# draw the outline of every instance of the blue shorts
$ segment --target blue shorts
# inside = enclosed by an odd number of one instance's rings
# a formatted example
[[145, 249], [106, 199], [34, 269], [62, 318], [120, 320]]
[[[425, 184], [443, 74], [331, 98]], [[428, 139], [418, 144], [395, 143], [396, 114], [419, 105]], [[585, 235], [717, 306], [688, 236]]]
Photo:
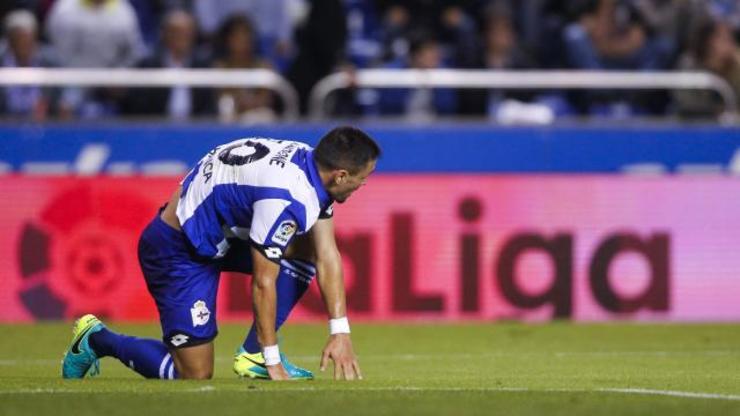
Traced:
[[232, 247], [223, 259], [215, 260], [198, 256], [184, 234], [165, 223], [158, 214], [147, 226], [140, 237], [138, 248], [138, 259], [149, 291], [154, 299], [159, 312], [164, 343], [173, 349], [197, 345], [209, 342], [217, 336], [218, 331], [216, 319], [216, 298], [221, 271], [235, 271], [250, 274], [252, 269], [250, 252], [247, 242], [231, 241]]

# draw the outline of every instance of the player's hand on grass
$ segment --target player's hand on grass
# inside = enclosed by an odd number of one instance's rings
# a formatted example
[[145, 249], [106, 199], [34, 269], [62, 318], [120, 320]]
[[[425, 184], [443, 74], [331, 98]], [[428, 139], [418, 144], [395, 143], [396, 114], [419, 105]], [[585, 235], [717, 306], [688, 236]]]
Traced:
[[334, 363], [334, 380], [346, 379], [347, 380], [362, 379], [360, 368], [357, 359], [353, 350], [352, 343], [348, 333], [331, 335], [323, 351], [320, 366], [320, 371], [325, 371], [330, 358]]
[[280, 380], [289, 380], [290, 378], [283, 365], [279, 363], [280, 364], [266, 366], [266, 368], [271, 380], [277, 381]]

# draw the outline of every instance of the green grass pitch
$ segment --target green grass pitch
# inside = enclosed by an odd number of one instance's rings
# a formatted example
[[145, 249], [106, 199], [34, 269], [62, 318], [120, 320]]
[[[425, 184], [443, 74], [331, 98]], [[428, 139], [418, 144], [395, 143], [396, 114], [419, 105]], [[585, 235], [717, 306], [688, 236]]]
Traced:
[[[740, 326], [729, 324], [582, 324], [560, 323], [538, 324], [495, 323], [457, 324], [353, 324], [353, 342], [366, 380], [356, 382], [331, 381], [330, 372], [318, 373], [319, 355], [326, 338], [326, 325], [289, 325], [281, 331], [282, 349], [294, 362], [317, 372], [318, 378], [313, 381], [276, 383], [240, 380], [231, 372], [231, 355], [245, 333], [245, 325], [223, 325], [216, 341], [216, 367], [214, 380], [198, 382], [144, 380], [110, 357], [101, 362], [102, 375], [95, 379], [61, 381], [59, 361], [70, 337], [71, 323], [0, 326], [0, 415], [153, 415], [164, 414], [213, 416], [218, 415], [415, 415], [419, 414], [462, 415], [740, 415]], [[158, 337], [158, 326], [112, 324], [111, 329], [142, 336]]]

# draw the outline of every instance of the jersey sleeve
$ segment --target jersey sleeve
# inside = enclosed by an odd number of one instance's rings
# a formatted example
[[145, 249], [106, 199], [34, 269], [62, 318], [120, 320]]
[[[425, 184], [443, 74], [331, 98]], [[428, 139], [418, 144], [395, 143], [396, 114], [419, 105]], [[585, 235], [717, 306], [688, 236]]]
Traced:
[[263, 200], [254, 204], [254, 210], [252, 222], [250, 229], [250, 243], [264, 255], [268, 259], [278, 264], [283, 256], [287, 247], [295, 236], [299, 231], [300, 223], [295, 215], [289, 208], [290, 202], [281, 200]]

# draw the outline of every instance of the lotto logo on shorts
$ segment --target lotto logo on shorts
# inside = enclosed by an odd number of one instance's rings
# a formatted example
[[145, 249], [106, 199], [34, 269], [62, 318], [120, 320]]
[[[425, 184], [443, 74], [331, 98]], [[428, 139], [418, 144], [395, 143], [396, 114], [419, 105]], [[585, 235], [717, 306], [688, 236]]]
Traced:
[[189, 340], [189, 336], [182, 334], [177, 334], [172, 337], [171, 337], [170, 341], [173, 346], [177, 347], [185, 343]]
[[265, 253], [268, 258], [273, 259], [278, 259], [282, 256], [282, 252], [279, 248], [275, 247], [269, 247], [264, 250]]
[[196, 301], [191, 309], [191, 313], [193, 325], [195, 327], [206, 324], [210, 317], [210, 312], [206, 305], [204, 301], [200, 300]]

